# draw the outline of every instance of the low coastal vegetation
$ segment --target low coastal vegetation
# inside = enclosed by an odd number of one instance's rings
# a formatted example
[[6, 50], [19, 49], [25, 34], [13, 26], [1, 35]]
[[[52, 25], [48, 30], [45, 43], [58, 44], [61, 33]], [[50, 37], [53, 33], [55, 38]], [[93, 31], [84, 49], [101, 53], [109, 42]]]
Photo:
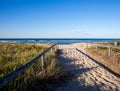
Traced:
[[[51, 54], [51, 51], [48, 51], [44, 56], [44, 71], [42, 68], [41, 59], [40, 59], [36, 62], [33, 64], [22, 73], [18, 75], [15, 79], [10, 82], [1, 89], [0, 90], [1, 91], [37, 91], [53, 91], [54, 87], [63, 82], [67, 79], [68, 75], [67, 71], [61, 67], [63, 66], [61, 65], [60, 65], [57, 59], [57, 56], [60, 54], [56, 54], [56, 51], [54, 47]], [[9, 74], [11, 72], [15, 70], [31, 60], [33, 58], [42, 52], [49, 47], [51, 46], [47, 45], [38, 45], [34, 44], [16, 43], [0, 43], [0, 78], [2, 78]]]
[[120, 41], [115, 40], [111, 42], [111, 45], [116, 46], [120, 46]]
[[34, 57], [36, 56], [41, 52], [47, 48], [49, 47], [47, 45], [45, 46], [46, 45], [42, 46], [36, 46], [35, 44], [31, 45], [32, 44], [15, 43], [0, 43], [0, 55], [1, 53], [0, 58], [0, 77], [4, 77], [5, 76], [12, 71], [15, 70], [21, 66], [26, 63]]
[[[119, 47], [120, 46], [120, 42], [118, 41], [114, 41], [110, 43], [101, 43], [103, 44], [99, 43], [96, 45], [98, 45], [97, 49], [96, 46], [92, 46], [88, 48], [86, 48], [86, 52], [93, 57], [98, 60], [98, 61], [106, 66], [115, 72], [119, 74], [120, 74], [120, 49], [118, 48], [119, 49], [113, 48], [111, 48], [110, 52], [109, 49], [110, 45], [111, 47], [114, 46]], [[109, 47], [106, 47], [107, 46]]]

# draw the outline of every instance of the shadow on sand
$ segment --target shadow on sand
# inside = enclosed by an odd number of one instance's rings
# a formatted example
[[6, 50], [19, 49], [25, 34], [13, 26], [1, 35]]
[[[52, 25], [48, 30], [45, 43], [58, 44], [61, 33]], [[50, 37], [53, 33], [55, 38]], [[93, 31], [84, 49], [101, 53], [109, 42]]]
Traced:
[[[81, 81], [78, 81], [77, 79], [78, 75], [80, 77], [81, 74], [88, 72], [98, 67], [87, 68], [89, 67], [84, 68], [84, 65], [83, 67], [84, 64], [74, 64], [75, 60], [73, 58], [72, 60], [68, 58], [64, 58], [63, 56], [59, 56], [58, 59], [60, 64], [64, 65], [64, 69], [66, 69], [71, 72], [69, 73], [72, 74], [73, 78], [72, 76], [72, 79], [69, 79], [62, 87], [60, 86], [61, 87], [57, 86], [59, 87], [54, 91], [67, 91], [68, 90], [69, 91], [101, 91], [99, 88], [103, 86], [104, 86], [104, 84], [98, 85], [97, 84], [94, 86], [86, 86], [85, 83], [86, 82], [85, 79], [80, 78], [79, 80]], [[69, 85], [70, 84], [72, 83], [74, 86], [72, 86], [71, 90], [70, 90]], [[62, 52], [59, 54], [63, 54], [62, 50], [59, 50]], [[77, 80], [73, 81], [74, 77], [76, 79]]]
[[101, 66], [109, 72], [116, 76], [116, 77], [120, 78], [120, 74], [118, 74], [113, 71], [103, 64], [102, 64], [87, 54], [76, 48], [77, 51], [83, 54], [96, 63]]

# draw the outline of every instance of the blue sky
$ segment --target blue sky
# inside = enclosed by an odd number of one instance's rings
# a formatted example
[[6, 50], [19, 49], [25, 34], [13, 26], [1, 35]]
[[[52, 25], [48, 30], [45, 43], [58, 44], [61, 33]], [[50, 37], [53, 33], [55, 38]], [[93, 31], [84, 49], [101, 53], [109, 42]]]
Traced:
[[0, 0], [0, 38], [120, 38], [120, 0]]

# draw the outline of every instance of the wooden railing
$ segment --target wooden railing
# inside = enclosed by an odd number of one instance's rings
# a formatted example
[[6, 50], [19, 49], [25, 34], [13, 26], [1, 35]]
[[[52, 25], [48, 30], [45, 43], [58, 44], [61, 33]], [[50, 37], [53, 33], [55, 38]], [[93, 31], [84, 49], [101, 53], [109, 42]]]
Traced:
[[90, 45], [88, 44], [87, 43], [87, 47], [95, 47], [97, 52], [99, 46], [100, 47], [104, 47], [108, 48], [108, 54], [110, 57], [112, 53], [112, 49], [116, 49], [120, 50], [120, 46], [115, 46], [107, 45], [103, 45], [95, 43], [91, 44]]
[[[25, 75], [26, 76], [24, 73], [24, 71], [28, 69], [32, 66], [32, 69], [28, 70], [31, 72], [28, 72], [29, 74], [33, 76], [34, 75], [39, 71], [41, 70], [37, 70], [41, 68], [39, 68], [40, 66], [43, 71], [44, 69], [44, 57], [46, 53], [50, 50], [51, 50], [50, 54], [51, 52], [52, 54], [53, 48], [56, 49], [55, 46], [58, 44], [53, 44], [53, 45], [41, 53], [30, 61], [14, 71], [9, 74], [5, 77], [0, 79], [0, 91], [3, 91], [1, 90], [6, 91], [8, 90], [11, 91], [24, 91], [27, 89], [22, 89], [20, 88], [24, 85], [23, 83], [21, 87], [17, 86], [22, 84], [21, 83], [22, 78], [19, 76], [23, 75], [21, 76]], [[7, 86], [5, 85], [7, 84], [13, 80], [15, 80], [15, 81], [11, 83], [17, 83], [15, 84], [11, 84], [13, 85], [12, 86], [15, 85], [14, 87], [11, 87], [9, 86], [11, 86], [11, 85]], [[33, 63], [36, 63], [37, 62], [39, 63], [35, 64]], [[7, 87], [10, 87], [10, 88], [9, 89]], [[17, 79], [17, 80], [14, 79], [18, 78]], [[41, 61], [40, 62], [39, 62], [37, 61]], [[17, 90], [15, 89], [18, 88]], [[34, 69], [33, 67], [34, 65]], [[18, 79], [19, 77], [19, 81]], [[5, 89], [7, 88], [7, 90]], [[40, 59], [41, 57], [41, 60]], [[37, 71], [34, 71], [35, 70]]]

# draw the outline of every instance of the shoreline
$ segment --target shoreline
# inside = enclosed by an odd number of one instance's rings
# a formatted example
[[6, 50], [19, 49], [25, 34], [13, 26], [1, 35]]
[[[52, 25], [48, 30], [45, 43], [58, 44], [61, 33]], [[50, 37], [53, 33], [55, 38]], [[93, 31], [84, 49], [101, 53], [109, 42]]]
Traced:
[[44, 39], [38, 38], [23, 38], [21, 39], [17, 38], [19, 39], [15, 38], [11, 39], [12, 38], [8, 38], [4, 39], [0, 39], [0, 43], [8, 42], [13, 43], [53, 43], [62, 44], [66, 44], [81, 43], [104, 43], [109, 42], [107, 43], [114, 41], [115, 40], [120, 41], [119, 37], [118, 39], [114, 39], [110, 38], [112, 39], [108, 38], [110, 39], [100, 38], [101, 39], [93, 38], [87, 38], [89, 39], [85, 38], [77, 38], [79, 39], [75, 38], [77, 39], [73, 38], [67, 39], [63, 38], [59, 39], [60, 38], [42, 38]]

